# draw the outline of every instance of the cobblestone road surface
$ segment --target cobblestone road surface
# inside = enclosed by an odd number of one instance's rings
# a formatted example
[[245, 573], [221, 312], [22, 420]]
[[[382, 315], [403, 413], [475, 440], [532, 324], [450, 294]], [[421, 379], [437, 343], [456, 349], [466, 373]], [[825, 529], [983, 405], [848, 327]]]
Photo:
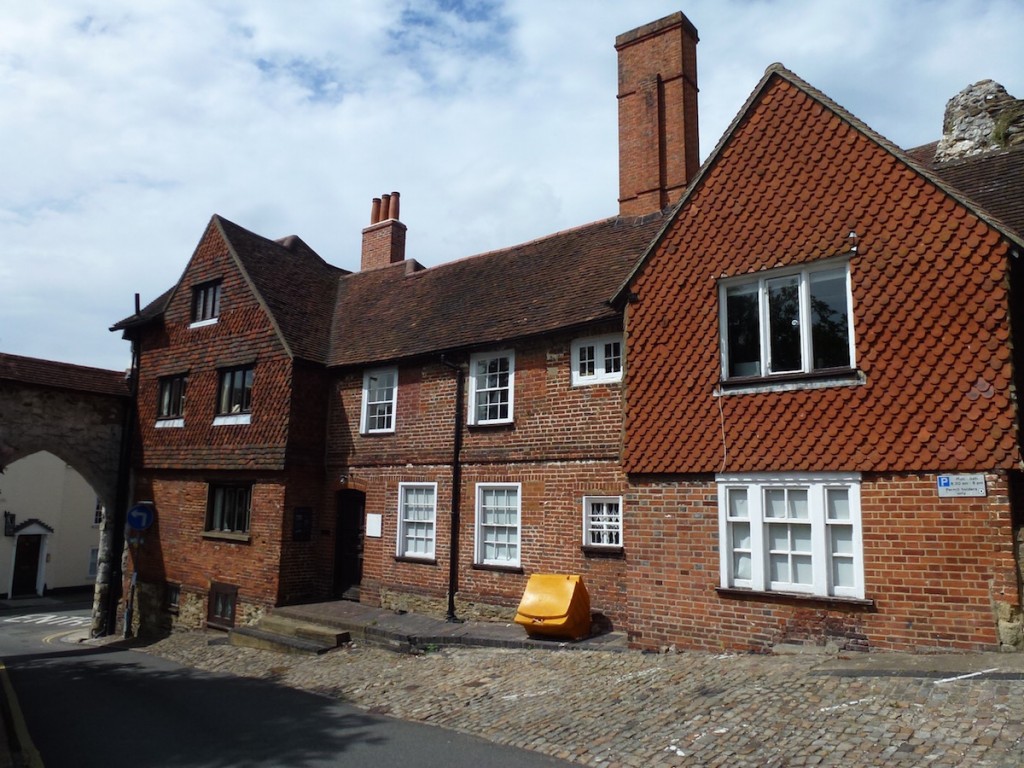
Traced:
[[1024, 659], [1017, 655], [981, 655], [942, 657], [858, 654], [849, 658], [812, 654], [765, 656], [688, 653], [655, 655], [627, 652], [474, 649], [452, 647], [416, 656], [360, 645], [345, 646], [320, 657], [294, 656], [228, 646], [220, 634], [178, 633], [143, 649], [196, 668], [265, 679], [349, 701], [372, 712], [429, 723], [592, 766], [943, 766], [1024, 766]]

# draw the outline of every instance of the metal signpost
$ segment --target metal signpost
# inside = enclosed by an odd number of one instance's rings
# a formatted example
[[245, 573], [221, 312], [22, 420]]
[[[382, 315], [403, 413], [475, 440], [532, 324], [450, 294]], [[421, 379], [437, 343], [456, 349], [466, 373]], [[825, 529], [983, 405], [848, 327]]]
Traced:
[[126, 516], [125, 539], [128, 544], [132, 558], [132, 574], [130, 584], [130, 589], [125, 611], [124, 639], [132, 636], [133, 609], [137, 582], [139, 552], [144, 540], [143, 534], [151, 527], [155, 519], [155, 508], [152, 502], [139, 502], [129, 509]]

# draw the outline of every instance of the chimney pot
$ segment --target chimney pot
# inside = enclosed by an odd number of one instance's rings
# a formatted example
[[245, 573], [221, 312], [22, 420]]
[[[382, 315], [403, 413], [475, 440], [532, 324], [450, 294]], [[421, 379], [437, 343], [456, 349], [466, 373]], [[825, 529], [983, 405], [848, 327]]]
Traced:
[[362, 233], [361, 271], [365, 271], [385, 267], [405, 260], [406, 226], [398, 220], [399, 210], [399, 192], [395, 192], [373, 199], [371, 211], [371, 223]]

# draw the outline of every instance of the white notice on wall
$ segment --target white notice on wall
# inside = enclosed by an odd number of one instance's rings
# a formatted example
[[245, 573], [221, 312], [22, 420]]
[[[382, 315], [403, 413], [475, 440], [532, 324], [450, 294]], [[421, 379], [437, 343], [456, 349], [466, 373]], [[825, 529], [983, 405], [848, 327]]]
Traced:
[[382, 535], [382, 515], [375, 513], [366, 514], [366, 537], [380, 538]]
[[975, 473], [973, 474], [939, 475], [937, 479], [937, 491], [939, 497], [987, 497], [986, 483], [984, 474]]

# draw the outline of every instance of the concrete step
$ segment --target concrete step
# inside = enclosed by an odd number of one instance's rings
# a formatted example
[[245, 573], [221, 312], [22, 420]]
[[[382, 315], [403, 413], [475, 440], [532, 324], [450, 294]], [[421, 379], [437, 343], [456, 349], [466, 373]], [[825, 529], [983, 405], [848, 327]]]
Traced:
[[234, 646], [260, 649], [273, 651], [281, 653], [319, 655], [337, 647], [295, 637], [268, 632], [253, 626], [245, 626], [231, 629], [228, 634], [229, 643]]
[[267, 632], [306, 640], [335, 647], [350, 641], [350, 633], [341, 629], [320, 624], [271, 612], [263, 616], [256, 624], [257, 628]]
[[333, 649], [350, 640], [350, 634], [345, 631], [271, 613], [262, 617], [256, 625], [237, 627], [229, 631], [228, 638], [232, 645], [286, 653], [305, 654], [321, 654]]

